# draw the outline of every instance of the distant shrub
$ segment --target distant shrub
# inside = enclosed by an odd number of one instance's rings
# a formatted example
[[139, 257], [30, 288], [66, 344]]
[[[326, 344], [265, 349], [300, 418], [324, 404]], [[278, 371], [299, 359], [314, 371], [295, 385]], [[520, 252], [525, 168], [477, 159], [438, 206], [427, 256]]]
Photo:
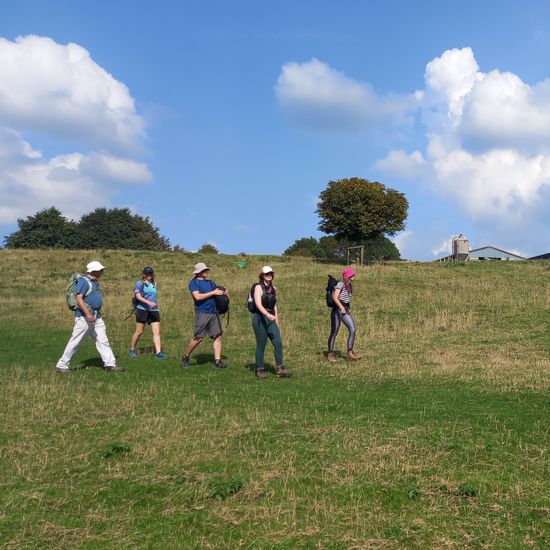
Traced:
[[211, 244], [206, 243], [208, 244], [203, 244], [201, 248], [199, 248], [198, 253], [203, 254], [219, 254], [219, 252], [216, 247]]

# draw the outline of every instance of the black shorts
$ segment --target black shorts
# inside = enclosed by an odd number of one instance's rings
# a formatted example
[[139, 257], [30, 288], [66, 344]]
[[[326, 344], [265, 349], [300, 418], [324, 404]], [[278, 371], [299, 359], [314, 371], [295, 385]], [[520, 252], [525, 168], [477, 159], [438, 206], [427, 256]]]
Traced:
[[146, 323], [150, 324], [153, 323], [160, 322], [160, 315], [159, 311], [149, 311], [137, 308], [136, 311], [136, 322], [145, 324]]

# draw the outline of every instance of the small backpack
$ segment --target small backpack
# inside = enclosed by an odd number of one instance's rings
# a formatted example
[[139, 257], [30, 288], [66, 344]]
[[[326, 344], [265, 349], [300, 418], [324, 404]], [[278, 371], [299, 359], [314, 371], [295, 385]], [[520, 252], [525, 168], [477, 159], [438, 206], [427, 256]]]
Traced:
[[[221, 315], [228, 313], [229, 309], [229, 303], [230, 301], [228, 296], [224, 294], [225, 295], [218, 295], [214, 296], [217, 312]], [[214, 287], [213, 285], [213, 290], [218, 289], [225, 291], [226, 289], [221, 286]]]
[[86, 297], [92, 292], [93, 288], [92, 283], [89, 278], [85, 274], [78, 272], [74, 272], [71, 277], [68, 285], [66, 291], [66, 300], [68, 308], [72, 311], [76, 311], [78, 309], [78, 305], [76, 299], [76, 287], [80, 279], [85, 278], [88, 284], [88, 289], [83, 296]]
[[326, 288], [326, 303], [327, 307], [331, 308], [335, 306], [333, 295], [334, 289], [338, 282], [337, 278], [336, 280], [332, 275], [328, 275], [328, 285]]

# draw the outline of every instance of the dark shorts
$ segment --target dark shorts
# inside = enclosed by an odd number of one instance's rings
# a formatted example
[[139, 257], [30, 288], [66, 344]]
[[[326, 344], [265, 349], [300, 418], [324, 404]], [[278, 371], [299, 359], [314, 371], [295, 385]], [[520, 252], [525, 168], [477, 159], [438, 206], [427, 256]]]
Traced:
[[150, 324], [153, 323], [160, 322], [160, 315], [159, 311], [149, 311], [137, 308], [136, 311], [136, 322], [145, 324], [146, 323]]
[[223, 334], [221, 320], [219, 314], [215, 313], [210, 313], [196, 312], [195, 317], [194, 338], [203, 338], [207, 335], [213, 338]]

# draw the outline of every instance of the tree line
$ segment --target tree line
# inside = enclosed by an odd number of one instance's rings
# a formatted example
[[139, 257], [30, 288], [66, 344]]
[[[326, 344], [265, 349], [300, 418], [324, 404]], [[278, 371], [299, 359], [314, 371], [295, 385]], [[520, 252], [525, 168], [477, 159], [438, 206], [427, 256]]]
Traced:
[[27, 249], [34, 249], [43, 247], [61, 249], [125, 249], [159, 251], [168, 251], [172, 249], [170, 241], [159, 233], [159, 229], [154, 226], [148, 217], [132, 214], [129, 208], [100, 208], [82, 216], [78, 222], [68, 219], [56, 208], [52, 206], [24, 219], [18, 219], [18, 230], [4, 238], [4, 246], [8, 249], [22, 248]]

